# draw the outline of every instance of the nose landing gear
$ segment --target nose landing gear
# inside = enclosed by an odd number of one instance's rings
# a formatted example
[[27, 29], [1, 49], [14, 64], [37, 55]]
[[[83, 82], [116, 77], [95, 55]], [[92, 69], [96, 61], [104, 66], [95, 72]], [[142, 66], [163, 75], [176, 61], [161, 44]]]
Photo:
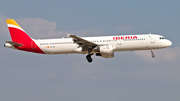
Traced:
[[86, 56], [87, 61], [90, 63], [92, 62], [91, 54], [90, 54]]
[[151, 50], [152, 58], [155, 58], [155, 55], [152, 48]]

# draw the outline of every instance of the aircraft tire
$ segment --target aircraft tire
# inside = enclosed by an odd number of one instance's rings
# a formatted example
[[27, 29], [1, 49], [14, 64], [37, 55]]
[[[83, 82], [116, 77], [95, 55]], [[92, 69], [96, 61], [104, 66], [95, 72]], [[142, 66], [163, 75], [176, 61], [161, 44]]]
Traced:
[[155, 58], [155, 56], [156, 55], [152, 54], [152, 58]]
[[91, 55], [87, 55], [86, 58], [89, 63], [93, 62], [92, 61]]

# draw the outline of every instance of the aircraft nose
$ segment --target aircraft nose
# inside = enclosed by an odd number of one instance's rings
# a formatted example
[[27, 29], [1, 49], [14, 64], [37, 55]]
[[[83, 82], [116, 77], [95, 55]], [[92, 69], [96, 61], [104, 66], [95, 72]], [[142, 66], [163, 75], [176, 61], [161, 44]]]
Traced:
[[166, 46], [171, 46], [172, 44], [173, 43], [169, 40], [167, 40], [166, 44], [168, 45]]

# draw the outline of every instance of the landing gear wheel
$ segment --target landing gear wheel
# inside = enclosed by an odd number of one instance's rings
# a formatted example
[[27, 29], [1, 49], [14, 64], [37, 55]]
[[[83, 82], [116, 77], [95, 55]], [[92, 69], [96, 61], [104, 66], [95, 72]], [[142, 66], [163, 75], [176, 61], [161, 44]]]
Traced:
[[89, 63], [93, 62], [92, 61], [91, 55], [87, 55], [86, 58]]
[[151, 50], [152, 58], [155, 58], [155, 55], [152, 48]]
[[155, 58], [155, 56], [156, 55], [152, 54], [152, 58]]

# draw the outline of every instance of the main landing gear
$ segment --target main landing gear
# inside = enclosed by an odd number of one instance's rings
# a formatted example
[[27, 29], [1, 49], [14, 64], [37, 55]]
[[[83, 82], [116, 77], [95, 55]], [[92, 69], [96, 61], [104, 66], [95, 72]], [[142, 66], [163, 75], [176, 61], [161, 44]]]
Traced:
[[88, 54], [86, 57], [87, 60], [90, 64], [92, 61], [91, 54]]
[[151, 50], [152, 58], [155, 58], [155, 55], [152, 48]]

